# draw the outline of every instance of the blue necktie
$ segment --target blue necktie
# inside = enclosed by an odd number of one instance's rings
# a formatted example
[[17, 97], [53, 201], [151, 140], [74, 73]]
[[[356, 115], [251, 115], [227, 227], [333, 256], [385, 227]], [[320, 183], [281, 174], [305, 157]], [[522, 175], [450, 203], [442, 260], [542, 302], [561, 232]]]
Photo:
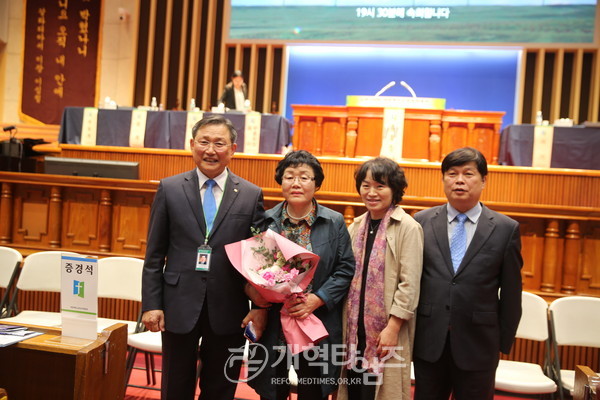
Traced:
[[203, 210], [205, 218], [207, 230], [207, 236], [211, 232], [213, 224], [217, 211], [216, 203], [213, 191], [213, 189], [216, 183], [213, 179], [210, 179], [205, 182], [206, 190], [204, 196], [203, 206]]
[[451, 256], [454, 270], [455, 274], [464, 256], [466, 251], [467, 237], [465, 227], [465, 223], [467, 216], [461, 213], [456, 216], [457, 222], [452, 235], [450, 244]]

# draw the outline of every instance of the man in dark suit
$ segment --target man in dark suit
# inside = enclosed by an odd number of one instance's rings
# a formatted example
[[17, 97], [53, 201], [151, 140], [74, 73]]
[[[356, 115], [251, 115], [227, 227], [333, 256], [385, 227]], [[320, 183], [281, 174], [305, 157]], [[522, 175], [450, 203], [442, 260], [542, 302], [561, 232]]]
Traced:
[[229, 262], [223, 245], [251, 237], [252, 226], [261, 227], [264, 220], [263, 196], [260, 188], [232, 173], [227, 167], [236, 149], [236, 133], [230, 121], [218, 114], [201, 120], [193, 127], [190, 147], [197, 169], [161, 180], [152, 207], [143, 277], [142, 298], [143, 322], [150, 331], [162, 331], [162, 399], [192, 399], [194, 395], [199, 341], [202, 337], [200, 349], [201, 370], [200, 375], [200, 400], [233, 399], [242, 359], [238, 356], [232, 368], [228, 361], [231, 348], [240, 348], [244, 342], [242, 327], [252, 320], [259, 336], [266, 323], [266, 310], [249, 310], [248, 299], [244, 292], [245, 280]]
[[245, 102], [248, 97], [248, 91], [246, 83], [245, 85], [243, 74], [239, 69], [233, 72], [231, 77], [231, 81], [227, 83], [219, 99], [219, 104], [224, 104], [225, 107], [231, 110], [245, 111]]
[[442, 163], [443, 184], [448, 204], [421, 211], [414, 216], [424, 229], [424, 257], [414, 350], [415, 400], [448, 400], [451, 392], [456, 400], [493, 400], [495, 376], [500, 351], [509, 354], [521, 315], [521, 297], [522, 283], [520, 271], [522, 264], [519, 224], [510, 218], [491, 210], [479, 202], [487, 178], [487, 164], [483, 155], [477, 150], [469, 147], [456, 150], [446, 156]]

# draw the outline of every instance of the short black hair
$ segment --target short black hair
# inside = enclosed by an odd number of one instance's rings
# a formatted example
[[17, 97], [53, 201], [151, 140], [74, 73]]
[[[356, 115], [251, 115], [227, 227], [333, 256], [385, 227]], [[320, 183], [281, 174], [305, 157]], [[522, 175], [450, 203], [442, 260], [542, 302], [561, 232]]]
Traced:
[[243, 79], [244, 76], [241, 70], [236, 70], [232, 72], [231, 78], [239, 77], [242, 77]]
[[287, 153], [283, 159], [278, 164], [276, 168], [275, 177], [276, 182], [281, 185], [283, 176], [286, 169], [290, 167], [294, 168], [300, 165], [306, 165], [312, 168], [314, 174], [316, 187], [320, 187], [324, 179], [324, 175], [322, 167], [317, 158], [309, 152], [305, 150], [298, 150]]
[[487, 162], [485, 156], [477, 149], [470, 147], [465, 147], [454, 150], [443, 159], [441, 166], [442, 174], [445, 174], [450, 168], [460, 166], [470, 162], [475, 162], [478, 171], [482, 177], [486, 177], [488, 173]]
[[231, 121], [223, 116], [219, 114], [215, 114], [203, 118], [194, 125], [192, 129], [192, 137], [194, 140], [196, 136], [199, 129], [205, 126], [210, 125], [223, 125], [227, 127], [230, 133], [231, 144], [236, 143], [237, 137], [237, 133]]
[[392, 191], [392, 204], [395, 205], [401, 202], [406, 189], [408, 185], [403, 169], [396, 162], [389, 158], [383, 157], [378, 157], [367, 161], [357, 168], [354, 175], [357, 192], [360, 194], [360, 188], [369, 171], [374, 180], [382, 184], [389, 186]]

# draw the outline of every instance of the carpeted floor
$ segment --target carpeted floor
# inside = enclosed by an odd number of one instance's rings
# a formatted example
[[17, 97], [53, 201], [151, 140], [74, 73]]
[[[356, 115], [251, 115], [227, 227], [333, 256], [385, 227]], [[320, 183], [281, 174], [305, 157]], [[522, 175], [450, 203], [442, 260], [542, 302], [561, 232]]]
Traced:
[[[126, 391], [125, 400], [151, 400], [160, 399], [160, 391], [157, 390], [143, 389], [132, 387], [128, 387]], [[246, 383], [240, 383], [237, 388], [236, 395], [236, 399], [241, 400], [259, 400], [259, 396]], [[133, 369], [132, 376], [130, 382], [131, 383], [139, 385], [146, 385], [146, 375], [144, 370]], [[507, 393], [497, 393], [494, 398], [494, 400], [525, 400], [525, 397], [513, 396]], [[135, 366], [144, 367], [144, 360], [142, 355], [138, 355]], [[160, 388], [160, 373], [157, 373], [156, 377], [159, 382], [156, 387]], [[155, 361], [157, 366], [160, 366], [160, 357], [156, 357]], [[296, 400], [296, 398], [294, 394], [291, 399]], [[197, 390], [197, 394], [199, 394], [199, 390]]]

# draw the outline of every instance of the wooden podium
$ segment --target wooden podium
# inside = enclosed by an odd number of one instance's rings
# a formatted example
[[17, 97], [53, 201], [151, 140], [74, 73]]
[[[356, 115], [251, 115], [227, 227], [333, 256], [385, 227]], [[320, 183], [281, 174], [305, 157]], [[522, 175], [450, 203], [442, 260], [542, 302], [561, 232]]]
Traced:
[[45, 333], [7, 347], [0, 348], [0, 386], [6, 390], [10, 400], [52, 399], [61, 400], [114, 400], [123, 399], [125, 394], [125, 365], [127, 346], [127, 328], [125, 324], [116, 324], [101, 332], [96, 341], [62, 337], [59, 330], [44, 328], [31, 328]]
[[[439, 162], [452, 150], [466, 146], [475, 147], [483, 153], [490, 164], [498, 164], [498, 154], [503, 112], [427, 109], [412, 109], [406, 108], [405, 112], [402, 159]], [[382, 142], [383, 115], [384, 107], [299, 105], [292, 105], [294, 118], [293, 145], [295, 149], [304, 149], [316, 155], [344, 157], [374, 157], [379, 155]]]

